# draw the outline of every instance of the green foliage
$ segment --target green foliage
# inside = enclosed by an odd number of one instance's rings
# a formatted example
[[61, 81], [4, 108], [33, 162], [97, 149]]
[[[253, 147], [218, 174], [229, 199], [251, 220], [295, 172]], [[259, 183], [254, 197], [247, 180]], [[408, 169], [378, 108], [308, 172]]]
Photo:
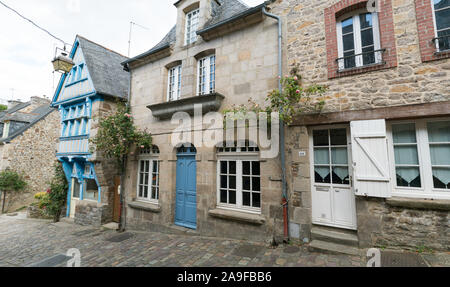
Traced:
[[99, 125], [99, 130], [96, 137], [90, 141], [95, 145], [96, 150], [104, 153], [107, 158], [112, 158], [116, 159], [120, 167], [124, 170], [123, 160], [130, 152], [130, 150], [133, 145], [142, 146], [148, 149], [152, 144], [152, 135], [144, 131], [139, 131], [135, 126], [129, 108], [122, 103], [119, 102], [117, 112], [100, 120]]
[[1, 105], [0, 103], [0, 111], [4, 111], [8, 110], [8, 107], [5, 105]]
[[16, 172], [8, 169], [1, 172], [0, 173], [0, 190], [4, 192], [15, 192], [22, 191], [27, 185], [22, 176]]
[[67, 197], [67, 194], [69, 186], [61, 163], [57, 163], [55, 166], [54, 176], [50, 184], [50, 188], [47, 192], [48, 194], [48, 203], [45, 208], [46, 212], [49, 216], [52, 216], [55, 222], [58, 222], [61, 216], [62, 210], [65, 205]]
[[[314, 84], [307, 87], [302, 86], [301, 78], [298, 74], [298, 69], [294, 68], [289, 75], [280, 79], [283, 89], [281, 94], [279, 90], [271, 91], [265, 101], [269, 104], [265, 107], [261, 107], [251, 100], [249, 101], [249, 105], [234, 105], [229, 109], [225, 110], [223, 114], [234, 113], [237, 115], [235, 119], [239, 119], [245, 116], [248, 112], [254, 112], [256, 113], [265, 112], [269, 114], [273, 112], [279, 112], [281, 120], [288, 124], [292, 123], [293, 118], [301, 113], [314, 112], [321, 112], [326, 104], [322, 97], [327, 90], [327, 87]], [[312, 102], [312, 98], [316, 98], [316, 102]]]

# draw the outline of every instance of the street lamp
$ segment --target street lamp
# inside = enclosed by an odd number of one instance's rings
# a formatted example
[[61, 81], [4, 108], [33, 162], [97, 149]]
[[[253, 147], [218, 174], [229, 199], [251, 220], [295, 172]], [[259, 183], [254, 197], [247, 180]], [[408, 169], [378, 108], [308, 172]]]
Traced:
[[[61, 49], [57, 47], [55, 53], [55, 57], [52, 63], [55, 71], [58, 72], [62, 73], [66, 73], [70, 72], [70, 71], [74, 65], [74, 63], [67, 55], [66, 51]], [[56, 56], [58, 50], [64, 51], [58, 56]]]

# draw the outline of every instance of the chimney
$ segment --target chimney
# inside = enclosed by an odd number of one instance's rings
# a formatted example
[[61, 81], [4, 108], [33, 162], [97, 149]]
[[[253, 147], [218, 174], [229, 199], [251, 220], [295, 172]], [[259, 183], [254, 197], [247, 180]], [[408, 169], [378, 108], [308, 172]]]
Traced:
[[34, 106], [39, 106], [48, 105], [50, 104], [50, 100], [46, 98], [44, 97], [46, 96], [40, 97], [35, 96], [31, 97], [31, 105]]
[[9, 100], [8, 103], [8, 109], [14, 108], [16, 106], [20, 104], [21, 104], [23, 103], [19, 100]]

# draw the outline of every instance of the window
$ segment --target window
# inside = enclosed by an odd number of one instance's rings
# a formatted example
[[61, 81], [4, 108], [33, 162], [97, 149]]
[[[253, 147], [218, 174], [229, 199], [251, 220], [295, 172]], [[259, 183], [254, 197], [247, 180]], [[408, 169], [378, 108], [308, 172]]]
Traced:
[[198, 94], [201, 95], [210, 94], [215, 92], [215, 54], [201, 59], [198, 62]]
[[348, 159], [347, 129], [343, 128], [344, 129], [337, 129], [313, 130], [314, 159], [314, 163], [315, 183], [346, 185], [350, 185], [350, 179]]
[[64, 109], [63, 113], [62, 130], [62, 137], [81, 136], [85, 136], [88, 134], [90, 121], [88, 117], [88, 112], [86, 104], [81, 105], [69, 107]]
[[338, 62], [339, 70], [341, 70], [364, 66], [372, 64], [380, 63], [382, 59], [381, 54], [379, 25], [378, 22], [378, 13], [362, 13], [345, 18], [337, 23], [338, 49]]
[[168, 101], [175, 101], [179, 99], [180, 99], [181, 87], [181, 80], [182, 66], [180, 65], [169, 69], [168, 80]]
[[186, 30], [185, 41], [185, 45], [188, 45], [193, 43], [196, 42], [197, 38], [197, 34], [196, 34], [199, 22], [199, 15], [200, 11], [201, 10], [197, 9], [190, 12], [186, 15]]
[[80, 199], [80, 187], [81, 187], [79, 182], [77, 178], [72, 178], [72, 198]]
[[431, 0], [432, 3], [434, 18], [436, 33], [436, 37], [435, 41], [437, 50], [442, 51], [450, 50], [450, 0]]
[[151, 202], [158, 203], [160, 194], [160, 161], [158, 161], [156, 157], [160, 154], [159, 150], [157, 146], [154, 146], [150, 149], [142, 149], [140, 155], [138, 177], [138, 185], [137, 196], [139, 200], [147, 201]]
[[219, 158], [217, 170], [218, 176], [218, 207], [236, 209], [258, 213], [261, 211], [261, 168], [258, 154], [259, 148], [253, 147], [251, 152], [248, 152], [247, 148], [218, 148]]
[[85, 181], [84, 186], [85, 184], [85, 191], [83, 195], [83, 199], [94, 201], [98, 201], [99, 197], [98, 187], [97, 183], [95, 179], [86, 178]]
[[450, 199], [450, 120], [418, 120], [413, 122], [404, 122], [394, 123], [390, 125], [392, 143], [391, 158], [394, 158], [393, 169], [394, 173], [392, 177], [396, 179], [396, 185], [395, 192], [405, 196], [413, 196], [425, 198], [438, 198]]

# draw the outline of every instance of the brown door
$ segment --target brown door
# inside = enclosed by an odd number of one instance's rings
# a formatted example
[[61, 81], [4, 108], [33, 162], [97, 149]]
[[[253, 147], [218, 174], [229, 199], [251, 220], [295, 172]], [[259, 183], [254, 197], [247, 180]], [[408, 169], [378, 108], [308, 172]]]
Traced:
[[120, 181], [120, 176], [116, 176], [114, 180], [115, 181], [114, 194], [114, 201], [113, 220], [114, 222], [119, 223], [120, 219], [121, 208], [120, 199], [120, 185], [121, 179]]

